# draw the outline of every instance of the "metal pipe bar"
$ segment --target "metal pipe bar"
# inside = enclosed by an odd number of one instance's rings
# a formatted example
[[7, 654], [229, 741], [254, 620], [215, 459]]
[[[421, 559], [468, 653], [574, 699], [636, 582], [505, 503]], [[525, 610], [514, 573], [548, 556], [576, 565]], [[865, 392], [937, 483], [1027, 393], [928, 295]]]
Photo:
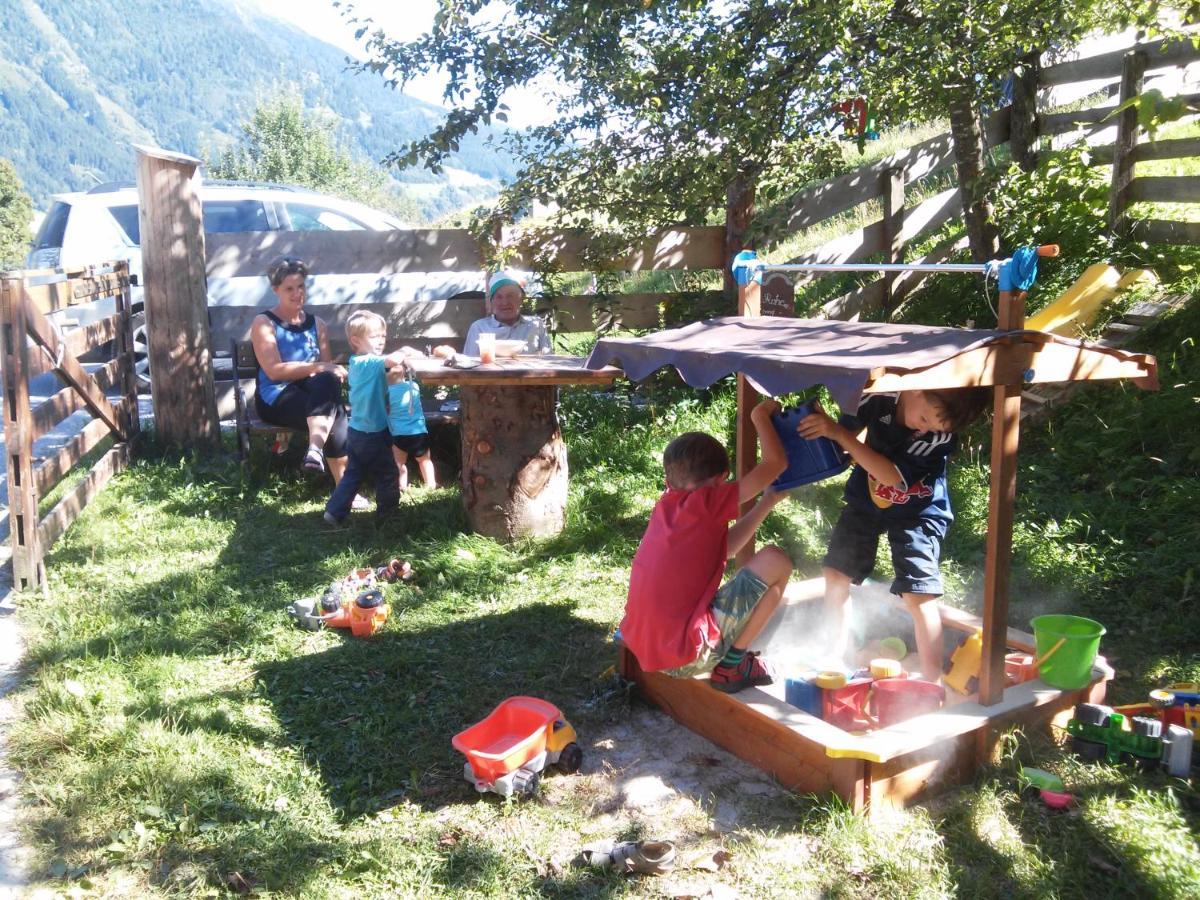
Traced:
[[983, 273], [988, 269], [988, 264], [943, 264], [929, 263], [911, 264], [895, 263], [891, 264], [851, 263], [836, 264], [803, 263], [799, 264], [767, 264], [751, 265], [751, 270], [765, 272], [850, 272], [859, 271], [900, 272], [904, 271], [962, 273]]

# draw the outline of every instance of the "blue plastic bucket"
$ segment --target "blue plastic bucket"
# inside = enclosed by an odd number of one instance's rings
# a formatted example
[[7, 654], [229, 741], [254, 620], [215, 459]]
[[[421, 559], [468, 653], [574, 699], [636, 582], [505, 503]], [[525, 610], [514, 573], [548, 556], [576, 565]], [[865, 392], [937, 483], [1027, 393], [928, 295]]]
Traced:
[[788, 460], [788, 467], [772, 484], [776, 490], [783, 491], [825, 479], [844, 471], [849, 463], [849, 457], [833, 440], [823, 437], [807, 440], [801, 437], [796, 430], [798, 423], [813, 412], [813, 403], [808, 401], [774, 415], [772, 421], [782, 441]]

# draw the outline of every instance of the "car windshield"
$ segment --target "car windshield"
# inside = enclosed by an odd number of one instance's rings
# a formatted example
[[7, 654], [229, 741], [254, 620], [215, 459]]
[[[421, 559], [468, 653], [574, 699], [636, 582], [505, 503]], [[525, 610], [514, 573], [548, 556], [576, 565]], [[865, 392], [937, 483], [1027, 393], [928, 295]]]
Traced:
[[51, 206], [45, 217], [32, 245], [34, 251], [40, 250], [61, 248], [71, 208], [70, 204], [60, 201], [55, 201]]

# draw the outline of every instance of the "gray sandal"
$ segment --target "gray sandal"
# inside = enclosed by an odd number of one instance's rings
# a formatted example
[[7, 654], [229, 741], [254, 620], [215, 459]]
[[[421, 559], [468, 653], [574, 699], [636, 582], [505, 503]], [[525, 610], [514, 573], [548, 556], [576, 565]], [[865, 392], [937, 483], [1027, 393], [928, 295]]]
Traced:
[[658, 875], [667, 873], [673, 868], [675, 860], [675, 847], [671, 841], [626, 841], [615, 844], [609, 850], [597, 849], [587, 849], [581, 852], [581, 860], [584, 865], [615, 869], [620, 872]]

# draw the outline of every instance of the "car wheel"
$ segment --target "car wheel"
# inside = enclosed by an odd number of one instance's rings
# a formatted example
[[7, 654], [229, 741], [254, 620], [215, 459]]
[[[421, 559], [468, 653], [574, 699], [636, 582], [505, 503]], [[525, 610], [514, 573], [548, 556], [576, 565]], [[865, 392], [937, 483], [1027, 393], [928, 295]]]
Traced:
[[148, 336], [144, 311], [134, 313], [131, 319], [133, 342], [134, 365], [137, 378], [137, 386], [139, 391], [148, 391], [151, 385], [150, 376]]

